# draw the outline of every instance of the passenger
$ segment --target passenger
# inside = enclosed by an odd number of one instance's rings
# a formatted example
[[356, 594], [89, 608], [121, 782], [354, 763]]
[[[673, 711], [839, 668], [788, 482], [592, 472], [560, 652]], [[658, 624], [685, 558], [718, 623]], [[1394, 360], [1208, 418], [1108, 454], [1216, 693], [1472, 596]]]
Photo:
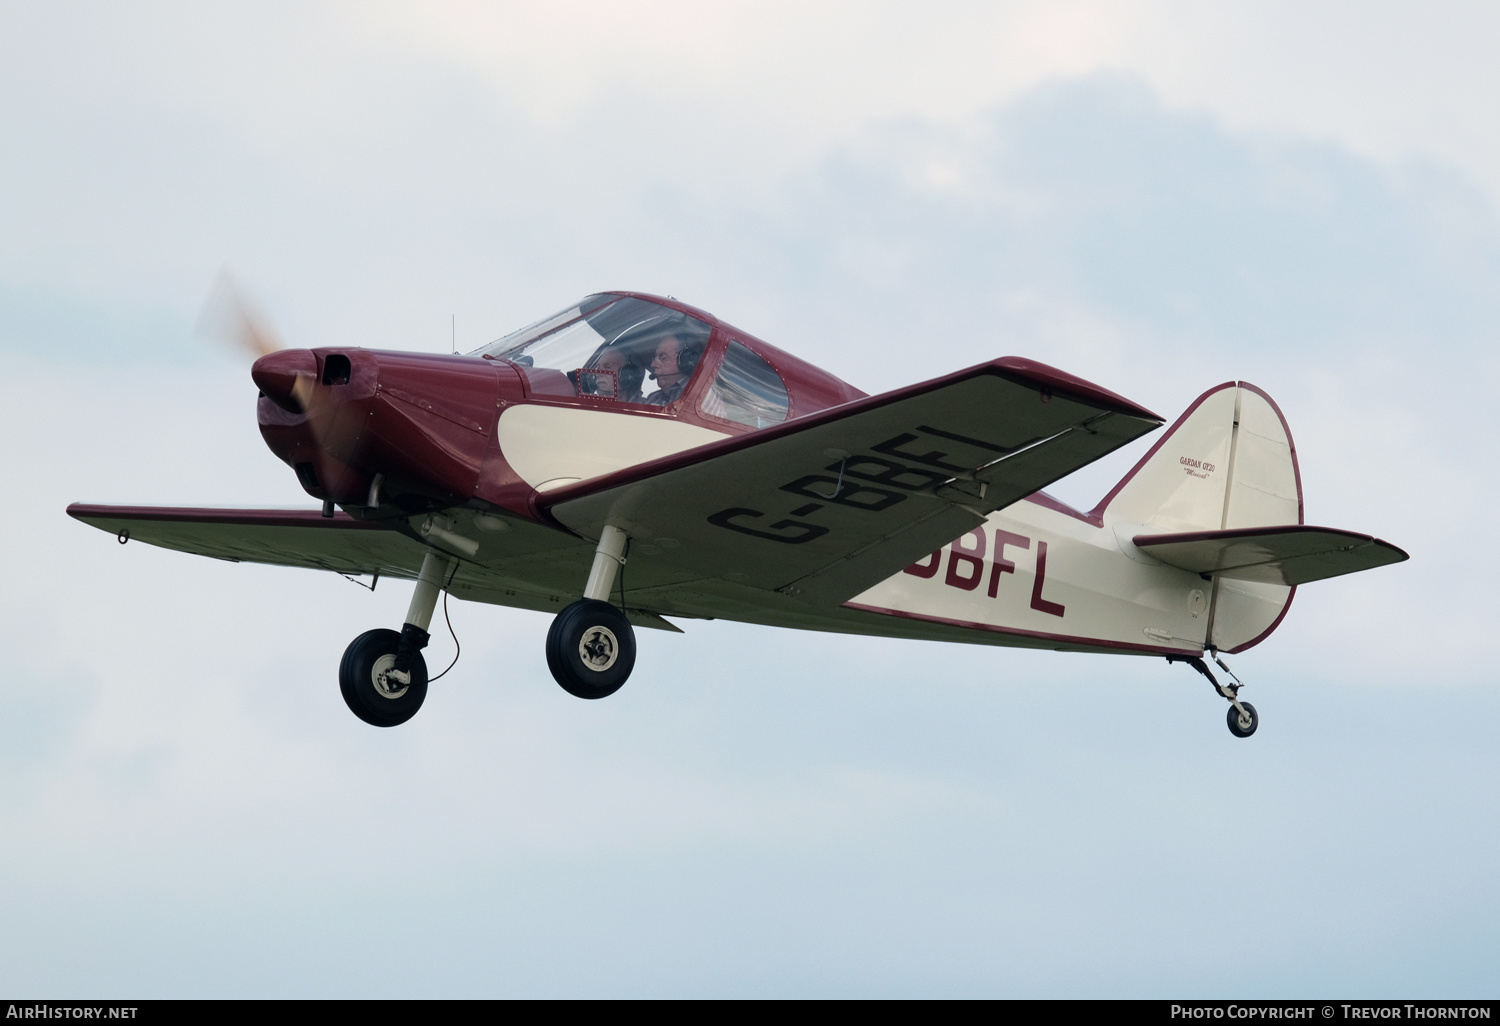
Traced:
[[632, 367], [623, 351], [616, 348], [603, 348], [590, 362], [590, 368], [613, 372], [613, 378], [603, 375], [586, 377], [586, 388], [589, 393], [609, 396], [625, 402], [641, 403], [640, 385], [641, 375], [638, 368]]
[[703, 347], [701, 343], [683, 343], [674, 335], [667, 335], [658, 343], [649, 371], [659, 388], [643, 401], [648, 404], [665, 406], [678, 399], [702, 354]]

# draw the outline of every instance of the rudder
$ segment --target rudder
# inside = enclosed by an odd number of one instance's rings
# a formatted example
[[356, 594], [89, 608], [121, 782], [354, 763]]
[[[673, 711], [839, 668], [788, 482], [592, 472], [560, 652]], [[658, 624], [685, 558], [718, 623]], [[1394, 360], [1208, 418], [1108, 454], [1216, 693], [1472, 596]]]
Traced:
[[[1298, 524], [1304, 523], [1300, 473], [1290, 431], [1278, 407], [1264, 391], [1249, 383], [1232, 381], [1213, 387], [1201, 395], [1095, 509], [1093, 517], [1144, 527], [1147, 533], [1170, 533]], [[1207, 641], [1211, 647], [1235, 653], [1258, 643], [1280, 623], [1295, 591], [1292, 587], [1215, 578]]]

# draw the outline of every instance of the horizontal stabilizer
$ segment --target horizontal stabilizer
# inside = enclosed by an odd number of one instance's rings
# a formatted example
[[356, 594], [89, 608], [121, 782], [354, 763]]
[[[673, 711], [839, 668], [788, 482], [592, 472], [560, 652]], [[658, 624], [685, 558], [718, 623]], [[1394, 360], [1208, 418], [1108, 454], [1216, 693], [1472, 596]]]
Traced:
[[1347, 531], [1303, 525], [1276, 526], [1167, 534], [1141, 534], [1132, 539], [1139, 549], [1168, 565], [1200, 574], [1262, 583], [1294, 586], [1407, 560], [1408, 553], [1380, 539]]

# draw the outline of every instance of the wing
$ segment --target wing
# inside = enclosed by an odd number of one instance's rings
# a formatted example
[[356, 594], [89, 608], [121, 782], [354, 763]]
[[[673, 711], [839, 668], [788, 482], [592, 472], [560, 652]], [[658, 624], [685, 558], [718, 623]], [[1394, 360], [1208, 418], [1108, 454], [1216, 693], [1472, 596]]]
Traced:
[[118, 536], [122, 541], [135, 540], [175, 550], [229, 560], [319, 569], [345, 573], [414, 578], [420, 568], [424, 547], [404, 535], [375, 522], [356, 520], [343, 513], [325, 519], [318, 510], [208, 509], [111, 506], [74, 503], [67, 508], [69, 516]]
[[[356, 520], [341, 512], [325, 519], [318, 510], [278, 510], [128, 507], [74, 503], [66, 510], [72, 517], [128, 541], [139, 541], [165, 548], [227, 560], [317, 569], [347, 574], [415, 579], [428, 547], [407, 534], [378, 522]], [[458, 598], [556, 613], [570, 600], [592, 561], [592, 547], [554, 528], [510, 518], [503, 533], [486, 535], [480, 561], [464, 559], [456, 566], [447, 588]], [[651, 611], [630, 607], [625, 614], [635, 626], [680, 632], [678, 628]]]
[[1138, 535], [1132, 540], [1139, 548], [1168, 565], [1203, 575], [1282, 585], [1298, 585], [1403, 561], [1410, 557], [1404, 551], [1380, 539], [1347, 531], [1301, 525], [1156, 535]]
[[581, 535], [596, 538], [607, 522], [621, 527], [656, 559], [690, 572], [746, 583], [818, 603], [839, 604], [984, 522], [985, 514], [1015, 502], [1160, 425], [1161, 417], [1092, 384], [1032, 361], [1008, 357], [893, 392], [879, 395], [545, 493], [537, 503], [556, 520]]

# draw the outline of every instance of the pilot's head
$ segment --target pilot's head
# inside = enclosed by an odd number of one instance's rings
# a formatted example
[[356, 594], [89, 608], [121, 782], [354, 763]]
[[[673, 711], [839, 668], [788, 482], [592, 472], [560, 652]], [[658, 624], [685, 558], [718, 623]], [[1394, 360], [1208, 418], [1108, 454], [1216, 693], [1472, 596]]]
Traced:
[[625, 366], [626, 360], [624, 353], [618, 349], [607, 348], [599, 352], [591, 366], [617, 373]]
[[625, 391], [622, 380], [627, 361], [623, 352], [613, 348], [604, 348], [597, 352], [589, 362], [586, 369], [596, 369], [613, 372], [613, 379], [598, 375], [584, 373], [582, 381], [582, 392], [619, 398], [623, 397], [621, 393]]
[[678, 383], [685, 377], [685, 370], [680, 367], [680, 358], [682, 351], [682, 342], [674, 335], [667, 335], [659, 341], [650, 364], [650, 372], [660, 387], [666, 388]]

